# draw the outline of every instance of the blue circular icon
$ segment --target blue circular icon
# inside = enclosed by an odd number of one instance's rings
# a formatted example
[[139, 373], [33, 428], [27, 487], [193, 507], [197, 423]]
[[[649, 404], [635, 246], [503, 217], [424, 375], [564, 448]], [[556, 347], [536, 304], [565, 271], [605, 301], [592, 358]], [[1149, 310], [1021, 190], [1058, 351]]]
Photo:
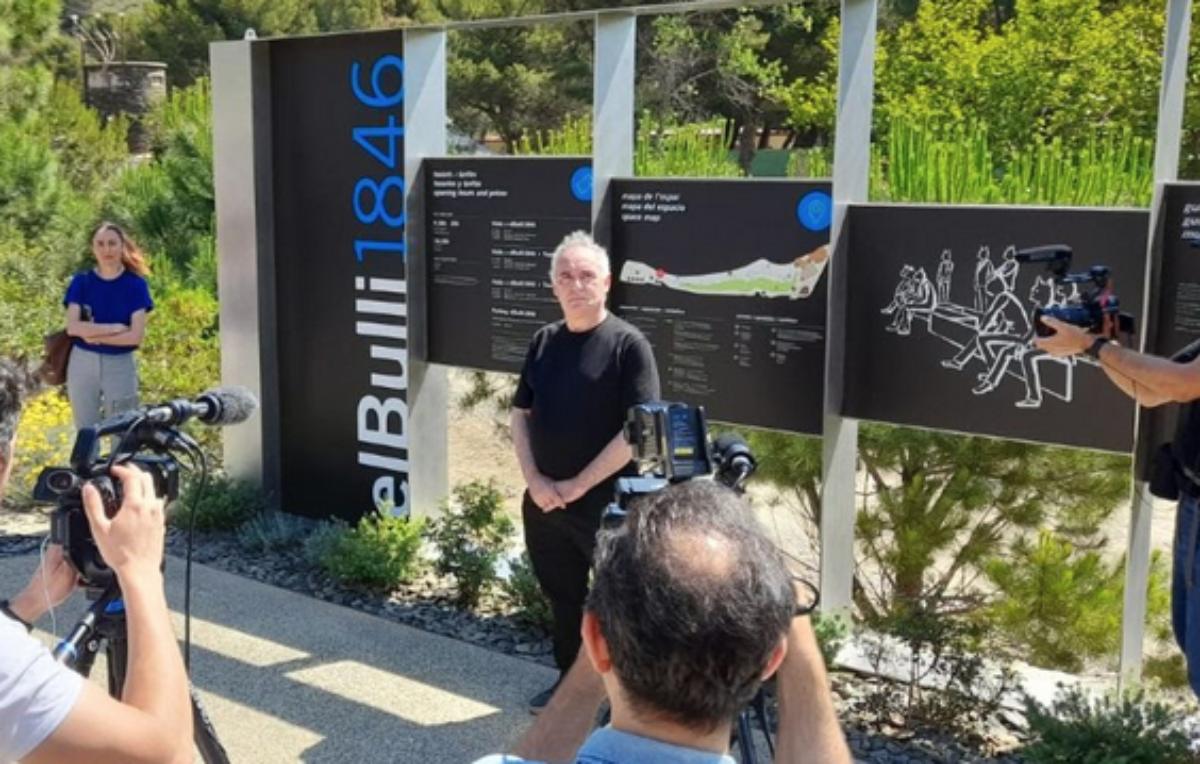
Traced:
[[807, 229], [813, 231], [820, 231], [828, 229], [831, 225], [832, 203], [830, 195], [823, 191], [811, 191], [803, 196], [797, 206], [796, 212], [799, 222]]
[[593, 172], [591, 166], [584, 166], [576, 169], [571, 176], [570, 185], [572, 195], [580, 202], [591, 202], [593, 197]]

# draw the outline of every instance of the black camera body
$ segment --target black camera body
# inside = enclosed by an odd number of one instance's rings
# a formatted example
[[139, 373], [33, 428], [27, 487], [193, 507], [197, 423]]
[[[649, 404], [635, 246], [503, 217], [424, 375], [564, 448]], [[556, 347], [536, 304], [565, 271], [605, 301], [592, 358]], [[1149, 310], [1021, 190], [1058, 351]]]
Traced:
[[1087, 272], [1069, 273], [1073, 252], [1071, 247], [1059, 244], [1022, 249], [1015, 254], [1016, 260], [1023, 263], [1044, 263], [1055, 285], [1080, 285], [1080, 296], [1072, 298], [1065, 304], [1036, 309], [1034, 313], [1034, 328], [1038, 336], [1050, 336], [1055, 332], [1040, 319], [1045, 315], [1109, 338], [1116, 338], [1118, 334], [1132, 335], [1136, 329], [1133, 315], [1121, 312], [1119, 299], [1114, 292], [1110, 269], [1104, 265], [1094, 265]]
[[739, 491], [756, 466], [749, 448], [739, 436], [725, 433], [712, 442], [709, 438], [704, 408], [683, 403], [658, 401], [633, 405], [628, 411], [623, 433], [632, 450], [640, 476], [617, 478], [614, 501], [605, 509], [604, 520], [605, 525], [619, 524], [624, 518], [630, 501], [638, 496], [653, 493], [671, 484], [709, 475], [722, 484]]
[[179, 491], [179, 466], [170, 456], [126, 452], [100, 457], [100, 445], [104, 430], [97, 426], [79, 430], [72, 452], [70, 466], [44, 468], [39, 475], [33, 493], [34, 500], [57, 505], [51, 517], [50, 541], [60, 545], [86, 585], [91, 588], [104, 589], [115, 582], [115, 574], [106, 564], [96, 546], [82, 502], [82, 488], [90, 482], [99, 492], [107, 517], [115, 516], [123, 501], [121, 482], [110, 475], [113, 464], [137, 466], [151, 475], [156, 495], [169, 502], [177, 498]]
[[641, 474], [650, 474], [669, 481], [677, 481], [708, 474], [712, 471], [712, 459], [707, 438], [707, 426], [703, 407], [693, 407], [683, 403], [660, 402], [633, 405], [629, 410], [624, 427], [624, 437], [631, 446]]

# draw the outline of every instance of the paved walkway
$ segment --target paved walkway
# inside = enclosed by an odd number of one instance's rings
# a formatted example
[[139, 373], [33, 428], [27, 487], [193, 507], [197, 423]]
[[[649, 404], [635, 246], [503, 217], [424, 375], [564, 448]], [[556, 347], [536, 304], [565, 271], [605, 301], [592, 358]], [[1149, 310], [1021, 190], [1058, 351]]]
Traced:
[[[234, 764], [262, 762], [468, 762], [487, 753], [504, 750], [530, 722], [524, 701], [554, 680], [551, 669], [195, 564], [192, 595], [192, 678]], [[0, 580], [6, 593], [23, 585], [37, 563], [35, 555], [0, 560]], [[183, 563], [171, 557], [167, 567], [168, 595], [182, 637]], [[58, 634], [66, 632], [87, 604], [78, 594], [58, 612]], [[103, 684], [106, 669], [99, 662], [92, 679]]]

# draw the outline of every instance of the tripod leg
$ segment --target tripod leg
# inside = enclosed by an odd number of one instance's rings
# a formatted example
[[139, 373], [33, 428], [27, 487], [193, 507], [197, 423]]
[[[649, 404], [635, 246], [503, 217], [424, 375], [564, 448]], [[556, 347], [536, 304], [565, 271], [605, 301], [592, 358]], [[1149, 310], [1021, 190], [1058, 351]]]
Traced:
[[761, 688], [751, 702], [751, 706], [758, 719], [759, 725], [765, 737], [769, 753], [772, 759], [774, 759], [775, 753], [775, 744], [769, 727], [766, 704], [766, 694]]
[[93, 668], [97, 650], [94, 642], [90, 645], [85, 643], [82, 650], [75, 659], [73, 663], [68, 664], [78, 673], [85, 678], [89, 677]]
[[739, 713], [737, 720], [738, 744], [741, 764], [754, 764], [757, 760], [757, 755], [753, 737], [753, 731], [748, 710], [744, 709]]
[[110, 635], [105, 638], [106, 650], [106, 657], [108, 664], [108, 691], [110, 696], [119, 700], [122, 696], [127, 673], [128, 655], [128, 645], [126, 637], [122, 634]]
[[206, 764], [229, 764], [228, 755], [217, 737], [215, 729], [200, 701], [199, 697], [194, 687], [189, 684], [189, 692], [191, 699], [193, 715], [195, 745], [200, 754], [202, 761]]

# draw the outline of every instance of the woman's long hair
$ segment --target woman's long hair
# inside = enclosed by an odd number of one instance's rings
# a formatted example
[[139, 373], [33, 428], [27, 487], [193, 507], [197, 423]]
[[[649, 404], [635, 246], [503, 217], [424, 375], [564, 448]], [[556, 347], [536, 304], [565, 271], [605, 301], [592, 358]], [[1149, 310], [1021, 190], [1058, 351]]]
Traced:
[[123, 266], [141, 277], [147, 277], [150, 273], [150, 267], [142, 251], [122, 227], [115, 223], [108, 221], [101, 221], [93, 230], [89, 239], [89, 244], [99, 232], [106, 230], [110, 230], [117, 233], [123, 244], [122, 262]]

